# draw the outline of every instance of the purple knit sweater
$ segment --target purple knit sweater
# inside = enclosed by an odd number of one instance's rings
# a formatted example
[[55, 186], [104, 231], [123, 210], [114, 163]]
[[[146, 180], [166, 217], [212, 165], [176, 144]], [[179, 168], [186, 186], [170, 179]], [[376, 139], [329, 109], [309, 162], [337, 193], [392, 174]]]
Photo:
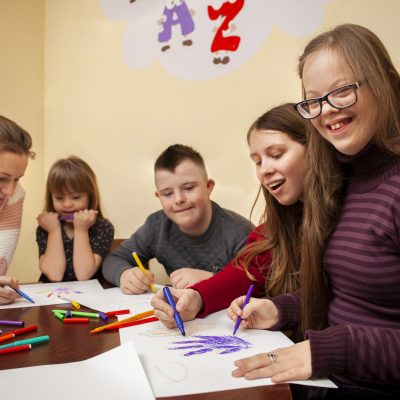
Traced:
[[[351, 157], [340, 156], [341, 161], [351, 164], [351, 171], [346, 195], [339, 220], [328, 243], [324, 259], [326, 271], [330, 279], [333, 296], [328, 309], [328, 319], [329, 327], [320, 331], [309, 330], [307, 334], [311, 347], [313, 377], [322, 377], [331, 375], [338, 383], [364, 387], [373, 387], [389, 392], [400, 392], [400, 156], [391, 155], [371, 145], [355, 156]], [[292, 326], [300, 320], [299, 294], [281, 296], [275, 300], [282, 317], [278, 328]]]

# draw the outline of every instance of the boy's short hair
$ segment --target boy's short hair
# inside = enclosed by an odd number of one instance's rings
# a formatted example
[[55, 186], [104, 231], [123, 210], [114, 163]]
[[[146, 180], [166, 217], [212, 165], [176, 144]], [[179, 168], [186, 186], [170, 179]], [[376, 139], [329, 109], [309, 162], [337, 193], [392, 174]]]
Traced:
[[154, 172], [157, 172], [159, 170], [167, 170], [171, 172], [174, 172], [177, 166], [183, 161], [187, 159], [191, 161], [203, 169], [206, 175], [207, 175], [205, 164], [203, 159], [201, 155], [195, 150], [192, 147], [180, 144], [175, 144], [170, 146], [164, 151], [160, 155], [157, 159], [154, 166]]

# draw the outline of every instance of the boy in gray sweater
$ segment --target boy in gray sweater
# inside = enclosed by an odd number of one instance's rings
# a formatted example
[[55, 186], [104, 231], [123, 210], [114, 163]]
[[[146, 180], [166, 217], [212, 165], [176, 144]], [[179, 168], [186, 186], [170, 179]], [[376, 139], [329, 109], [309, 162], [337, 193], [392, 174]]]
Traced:
[[104, 259], [102, 270], [105, 279], [116, 286], [120, 286], [122, 291], [127, 294], [138, 294], [146, 292], [154, 282], [154, 276], [152, 272], [143, 273], [132, 257], [132, 252], [136, 252], [142, 262], [146, 265], [150, 259], [155, 258], [163, 265], [171, 280], [173, 287], [184, 288], [210, 277], [227, 264], [244, 244], [248, 235], [253, 227], [250, 221], [232, 211], [224, 209], [209, 199], [216, 182], [208, 178], [204, 160], [198, 152], [187, 146], [177, 144], [168, 147], [157, 159], [154, 166], [155, 174], [156, 195], [159, 199], [163, 209], [150, 215], [139, 229]]

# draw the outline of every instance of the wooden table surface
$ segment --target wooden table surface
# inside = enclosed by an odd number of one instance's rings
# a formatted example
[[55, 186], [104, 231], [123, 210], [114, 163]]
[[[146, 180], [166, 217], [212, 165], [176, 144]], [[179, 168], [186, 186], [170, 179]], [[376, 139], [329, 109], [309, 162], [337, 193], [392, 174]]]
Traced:
[[[109, 350], [120, 345], [119, 335], [117, 331], [103, 332], [99, 334], [90, 335], [88, 331], [104, 323], [100, 320], [90, 320], [89, 324], [82, 324], [66, 325], [52, 315], [51, 309], [69, 309], [70, 305], [37, 306], [31, 307], [6, 309], [0, 310], [0, 320], [19, 320], [25, 322], [25, 326], [38, 325], [38, 331], [18, 336], [19, 341], [33, 336], [50, 335], [50, 342], [36, 345], [29, 351], [0, 355], [0, 370], [40, 365], [53, 364], [85, 360]], [[292, 400], [289, 384], [280, 384], [282, 385], [263, 386], [252, 388], [223, 391], [175, 397], [165, 397], [161, 399], [198, 400], [202, 399], [213, 400], [267, 400], [271, 399], [278, 400]], [[18, 328], [7, 326], [0, 326], [4, 333]], [[82, 311], [91, 311], [83, 306]], [[11, 343], [8, 341], [0, 344]]]

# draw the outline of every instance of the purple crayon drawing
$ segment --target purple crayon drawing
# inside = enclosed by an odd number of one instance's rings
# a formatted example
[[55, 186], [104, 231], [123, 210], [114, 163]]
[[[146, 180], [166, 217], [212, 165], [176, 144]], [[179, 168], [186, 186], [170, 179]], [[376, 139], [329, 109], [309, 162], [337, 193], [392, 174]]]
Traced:
[[238, 337], [234, 336], [199, 336], [192, 336], [195, 338], [200, 338], [197, 340], [188, 340], [184, 341], [172, 342], [173, 345], [178, 344], [184, 346], [171, 347], [170, 350], [193, 349], [198, 349], [196, 350], [187, 352], [183, 356], [190, 356], [210, 352], [214, 350], [223, 350], [218, 352], [221, 354], [227, 354], [250, 348], [252, 347], [252, 344]]

